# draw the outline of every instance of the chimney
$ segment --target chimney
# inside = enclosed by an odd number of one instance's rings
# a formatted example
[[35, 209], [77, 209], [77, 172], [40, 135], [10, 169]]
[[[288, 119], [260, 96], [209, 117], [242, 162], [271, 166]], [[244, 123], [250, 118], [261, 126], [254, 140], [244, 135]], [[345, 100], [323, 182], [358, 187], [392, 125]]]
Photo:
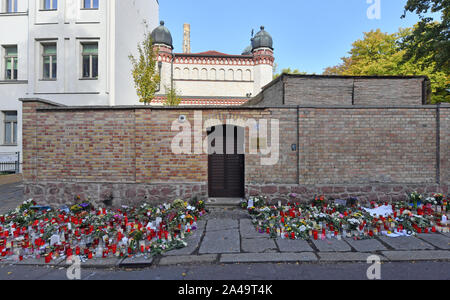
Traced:
[[190, 36], [190, 24], [184, 24], [184, 30], [183, 47], [183, 53], [191, 53]]

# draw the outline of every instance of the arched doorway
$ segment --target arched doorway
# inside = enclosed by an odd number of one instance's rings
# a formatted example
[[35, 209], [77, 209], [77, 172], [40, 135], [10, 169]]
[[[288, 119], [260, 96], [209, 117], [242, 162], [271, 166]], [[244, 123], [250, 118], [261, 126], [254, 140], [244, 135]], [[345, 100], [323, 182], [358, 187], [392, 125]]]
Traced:
[[245, 143], [245, 130], [241, 127], [230, 125], [221, 125], [208, 128], [208, 179], [209, 197], [214, 198], [243, 198], [245, 195]]

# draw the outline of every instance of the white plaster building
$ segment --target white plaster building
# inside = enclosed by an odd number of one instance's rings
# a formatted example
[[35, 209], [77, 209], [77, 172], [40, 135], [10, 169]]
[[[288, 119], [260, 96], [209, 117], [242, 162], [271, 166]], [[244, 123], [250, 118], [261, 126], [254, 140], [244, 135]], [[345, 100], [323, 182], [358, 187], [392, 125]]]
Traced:
[[131, 74], [131, 66], [128, 55], [137, 53], [137, 44], [143, 40], [146, 23], [150, 32], [158, 25], [159, 15], [159, 4], [157, 0], [0, 0], [0, 153], [21, 151], [22, 146], [21, 135], [21, 103], [18, 98], [42, 98], [68, 105], [130, 105], [139, 104]]
[[[198, 53], [190, 53], [186, 50], [182, 53], [173, 53], [172, 37], [169, 31], [162, 21], [159, 26], [152, 33], [153, 42], [159, 51], [159, 55], [161, 78], [161, 88], [152, 104], [163, 104], [168, 88], [174, 87], [182, 99], [182, 105], [239, 105], [245, 103], [249, 98], [258, 94], [262, 88], [273, 80], [273, 68], [274, 62], [273, 41], [271, 36], [263, 27], [251, 40], [251, 46], [247, 47], [241, 55], [231, 55], [213, 51]], [[184, 49], [190, 49], [190, 44], [184, 40]], [[189, 35], [185, 32], [184, 37], [189, 39]]]

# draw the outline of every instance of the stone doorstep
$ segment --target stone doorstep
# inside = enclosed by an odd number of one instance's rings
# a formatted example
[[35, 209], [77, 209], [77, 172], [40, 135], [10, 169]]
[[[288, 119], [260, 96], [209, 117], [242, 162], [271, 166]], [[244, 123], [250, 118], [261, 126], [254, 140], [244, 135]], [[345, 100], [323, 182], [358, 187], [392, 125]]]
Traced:
[[248, 253], [226, 254], [222, 254], [220, 260], [221, 263], [271, 263], [304, 262], [316, 262], [317, 258], [315, 254], [311, 252], [307, 252], [303, 253]]
[[172, 256], [164, 257], [160, 260], [158, 265], [162, 266], [175, 265], [191, 264], [204, 263], [213, 263], [217, 261], [218, 254], [206, 254], [204, 255], [197, 255], [199, 256], [194, 255], [176, 256]]

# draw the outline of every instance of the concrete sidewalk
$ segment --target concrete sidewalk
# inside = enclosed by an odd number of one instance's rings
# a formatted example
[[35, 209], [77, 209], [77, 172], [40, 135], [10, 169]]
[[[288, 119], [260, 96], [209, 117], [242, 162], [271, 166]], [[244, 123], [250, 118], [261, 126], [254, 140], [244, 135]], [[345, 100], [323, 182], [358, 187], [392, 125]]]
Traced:
[[[143, 268], [153, 266], [188, 265], [252, 263], [292, 263], [313, 264], [346, 263], [367, 262], [368, 257], [376, 255], [384, 262], [446, 261], [450, 261], [450, 234], [422, 234], [415, 237], [402, 237], [398, 238], [378, 237], [374, 239], [356, 241], [351, 239], [337, 240], [314, 241], [271, 239], [265, 234], [257, 233], [246, 211], [238, 208], [234, 209], [214, 209], [205, 218], [199, 222], [199, 228], [187, 239], [188, 247], [168, 252], [158, 258], [140, 257], [120, 259], [113, 258], [89, 260], [82, 264], [82, 268], [91, 269]], [[17, 262], [5, 261], [0, 263], [6, 264], [40, 266], [45, 264], [43, 260]], [[66, 262], [62, 260], [51, 262], [51, 266], [67, 267]]]
[[[209, 213], [203, 219], [198, 222], [198, 229], [187, 239], [188, 247], [168, 252], [159, 257], [140, 257], [120, 259], [113, 258], [88, 260], [81, 265], [85, 268], [138, 268], [154, 266], [251, 263], [306, 263], [311, 264], [353, 262], [367, 262], [367, 258], [375, 254], [379, 256], [382, 261], [400, 262], [405, 261], [450, 261], [450, 234], [421, 234], [416, 237], [402, 237], [398, 238], [378, 237], [374, 239], [356, 241], [351, 239], [315, 241], [272, 239], [266, 234], [261, 234], [256, 231], [247, 212], [239, 208], [211, 208]], [[21, 183], [14, 183], [0, 186], [0, 213], [4, 213], [17, 207], [23, 200], [23, 187]], [[45, 264], [44, 259], [18, 262], [7, 260], [0, 260], [0, 264], [10, 264], [39, 266]], [[62, 260], [55, 260], [50, 264], [54, 266], [67, 267], [66, 262]]]

